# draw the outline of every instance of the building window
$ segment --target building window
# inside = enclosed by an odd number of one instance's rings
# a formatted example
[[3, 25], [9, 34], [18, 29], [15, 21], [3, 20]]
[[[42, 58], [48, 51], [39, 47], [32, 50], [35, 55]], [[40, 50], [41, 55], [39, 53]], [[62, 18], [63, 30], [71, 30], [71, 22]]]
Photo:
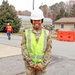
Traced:
[[74, 30], [75, 28], [75, 23], [74, 25]]
[[64, 28], [64, 24], [61, 24], [61, 28]]

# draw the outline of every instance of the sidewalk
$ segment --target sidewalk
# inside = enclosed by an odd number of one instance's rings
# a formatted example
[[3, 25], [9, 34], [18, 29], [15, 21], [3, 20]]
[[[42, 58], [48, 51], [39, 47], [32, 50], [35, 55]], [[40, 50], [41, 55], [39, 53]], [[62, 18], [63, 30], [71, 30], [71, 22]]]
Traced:
[[0, 44], [0, 58], [3, 57], [12, 56], [16, 55], [20, 55], [21, 53], [21, 48], [10, 46], [2, 44]]

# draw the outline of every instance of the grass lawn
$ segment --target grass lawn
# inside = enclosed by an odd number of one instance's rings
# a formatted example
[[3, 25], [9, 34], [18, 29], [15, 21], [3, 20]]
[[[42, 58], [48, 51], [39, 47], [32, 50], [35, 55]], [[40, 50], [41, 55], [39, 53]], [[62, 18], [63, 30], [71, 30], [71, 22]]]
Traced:
[[52, 36], [51, 34], [51, 38], [57, 40], [57, 34], [53, 34]]

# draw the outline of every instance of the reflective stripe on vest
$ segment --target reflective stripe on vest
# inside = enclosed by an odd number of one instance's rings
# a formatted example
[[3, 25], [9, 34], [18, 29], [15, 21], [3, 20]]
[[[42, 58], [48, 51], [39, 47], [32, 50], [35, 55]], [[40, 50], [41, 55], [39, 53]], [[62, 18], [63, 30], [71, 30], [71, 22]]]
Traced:
[[39, 55], [35, 56], [30, 56], [31, 58], [35, 58], [35, 57], [39, 59], [43, 58], [43, 56], [37, 56]]
[[[34, 62], [35, 65], [39, 63], [37, 62], [41, 62], [45, 51], [46, 49], [47, 42], [47, 38], [48, 34], [49, 34], [47, 30], [42, 30], [41, 36], [40, 37], [37, 43], [36, 40], [35, 39], [36, 39], [33, 33], [32, 34], [32, 30], [28, 29], [28, 31], [27, 29], [25, 33], [26, 35], [26, 46], [30, 56]], [[32, 41], [31, 43], [31, 37], [34, 38], [33, 40], [32, 38], [33, 43]], [[42, 39], [42, 43], [41, 41]], [[34, 41], [34, 40], [35, 40], [36, 41]], [[33, 46], [33, 47], [32, 48], [32, 46]], [[39, 47], [38, 48], [38, 46], [39, 46]], [[37, 52], [39, 53], [36, 53]]]
[[[32, 52], [31, 47], [31, 40], [30, 29], [28, 29], [28, 44], [30, 51], [31, 52]], [[47, 37], [46, 30], [44, 30], [44, 44], [43, 53], [46, 49], [46, 47], [47, 43], [46, 45], [47, 41]]]

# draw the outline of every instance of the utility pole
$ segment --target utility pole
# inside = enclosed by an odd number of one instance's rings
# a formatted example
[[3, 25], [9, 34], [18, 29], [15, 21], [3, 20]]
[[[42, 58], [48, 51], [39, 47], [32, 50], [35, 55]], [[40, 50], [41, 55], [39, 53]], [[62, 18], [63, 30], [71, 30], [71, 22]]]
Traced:
[[42, 11], [43, 2], [41, 2], [41, 9]]
[[34, 8], [34, 0], [33, 1], [33, 10]]

